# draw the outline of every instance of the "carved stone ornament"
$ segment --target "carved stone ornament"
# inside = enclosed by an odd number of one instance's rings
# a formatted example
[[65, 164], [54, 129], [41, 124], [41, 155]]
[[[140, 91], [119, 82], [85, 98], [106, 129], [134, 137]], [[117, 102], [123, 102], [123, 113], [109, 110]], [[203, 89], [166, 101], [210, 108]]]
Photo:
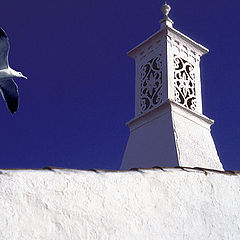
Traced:
[[140, 67], [141, 87], [141, 114], [149, 110], [158, 105], [162, 102], [162, 62], [161, 53], [160, 55], [150, 60], [146, 63]]
[[164, 14], [166, 20], [168, 17], [168, 15], [171, 9], [170, 5], [169, 5], [165, 3], [161, 8], [162, 13]]
[[195, 80], [195, 74], [194, 67], [193, 65], [182, 58], [177, 56], [178, 55], [174, 55], [174, 101], [181, 104], [189, 109], [194, 111], [196, 108], [196, 99]]

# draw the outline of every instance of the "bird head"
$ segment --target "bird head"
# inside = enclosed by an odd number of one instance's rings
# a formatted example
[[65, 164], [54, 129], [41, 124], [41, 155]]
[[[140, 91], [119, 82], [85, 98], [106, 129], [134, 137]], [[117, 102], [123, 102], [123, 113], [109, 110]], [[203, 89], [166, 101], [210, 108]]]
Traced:
[[19, 78], [20, 77], [27, 79], [28, 78], [21, 73], [22, 72], [17, 72]]

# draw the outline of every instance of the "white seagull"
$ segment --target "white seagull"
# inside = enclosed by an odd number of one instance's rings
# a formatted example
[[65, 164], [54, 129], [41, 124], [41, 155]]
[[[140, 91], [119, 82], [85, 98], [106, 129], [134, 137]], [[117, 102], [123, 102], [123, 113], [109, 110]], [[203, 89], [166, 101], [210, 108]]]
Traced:
[[2, 28], [0, 28], [0, 89], [1, 93], [7, 104], [8, 108], [13, 115], [17, 110], [18, 106], [18, 88], [16, 84], [13, 80], [12, 78], [15, 77], [20, 77], [28, 79], [22, 73], [14, 70], [9, 66], [8, 61], [8, 55], [10, 47], [8, 38], [6, 34]]

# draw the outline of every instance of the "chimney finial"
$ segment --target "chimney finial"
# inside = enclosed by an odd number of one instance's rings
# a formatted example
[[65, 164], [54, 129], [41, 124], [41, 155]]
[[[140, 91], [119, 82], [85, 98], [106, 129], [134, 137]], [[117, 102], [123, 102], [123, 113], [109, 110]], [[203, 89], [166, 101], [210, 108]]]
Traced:
[[165, 1], [165, 3], [161, 8], [161, 10], [165, 17], [165, 19], [168, 19], [168, 15], [171, 9], [170, 5], [168, 5]]
[[164, 20], [163, 18], [160, 22], [161, 26], [161, 29], [165, 28], [166, 26], [171, 27], [172, 27], [173, 23], [173, 22], [168, 16], [169, 13], [171, 9], [170, 5], [168, 5], [165, 1], [165, 3], [161, 8], [161, 10], [164, 16]]

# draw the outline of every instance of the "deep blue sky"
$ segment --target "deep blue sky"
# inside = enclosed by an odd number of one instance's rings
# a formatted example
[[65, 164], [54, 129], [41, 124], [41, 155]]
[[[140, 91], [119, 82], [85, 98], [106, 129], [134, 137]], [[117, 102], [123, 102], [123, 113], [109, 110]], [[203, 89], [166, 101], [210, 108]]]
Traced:
[[[93, 168], [115, 169], [119, 168], [129, 134], [125, 123], [134, 116], [134, 61], [126, 56], [127, 52], [159, 29], [159, 20], [163, 18], [159, 7], [165, 2], [156, 0], [67, 0], [43, 0], [39, 1], [27, 0], [9, 0], [1, 2], [0, 26], [8, 33], [11, 46], [9, 61], [12, 67], [23, 72], [29, 79], [16, 79], [20, 94], [20, 106], [18, 112], [13, 116], [8, 112], [4, 101], [0, 99], [1, 147], [0, 168], [41, 168], [45, 166], [53, 166], [84, 169]], [[240, 126], [239, 122], [240, 112], [240, 59], [239, 55], [240, 49], [240, 18], [238, 1], [208, 0], [197, 1], [185, 0], [183, 1], [168, 1], [172, 8], [170, 15], [175, 28], [210, 49], [209, 53], [202, 58], [201, 68], [204, 114], [215, 120], [212, 133], [219, 155], [225, 169], [240, 169]]]

